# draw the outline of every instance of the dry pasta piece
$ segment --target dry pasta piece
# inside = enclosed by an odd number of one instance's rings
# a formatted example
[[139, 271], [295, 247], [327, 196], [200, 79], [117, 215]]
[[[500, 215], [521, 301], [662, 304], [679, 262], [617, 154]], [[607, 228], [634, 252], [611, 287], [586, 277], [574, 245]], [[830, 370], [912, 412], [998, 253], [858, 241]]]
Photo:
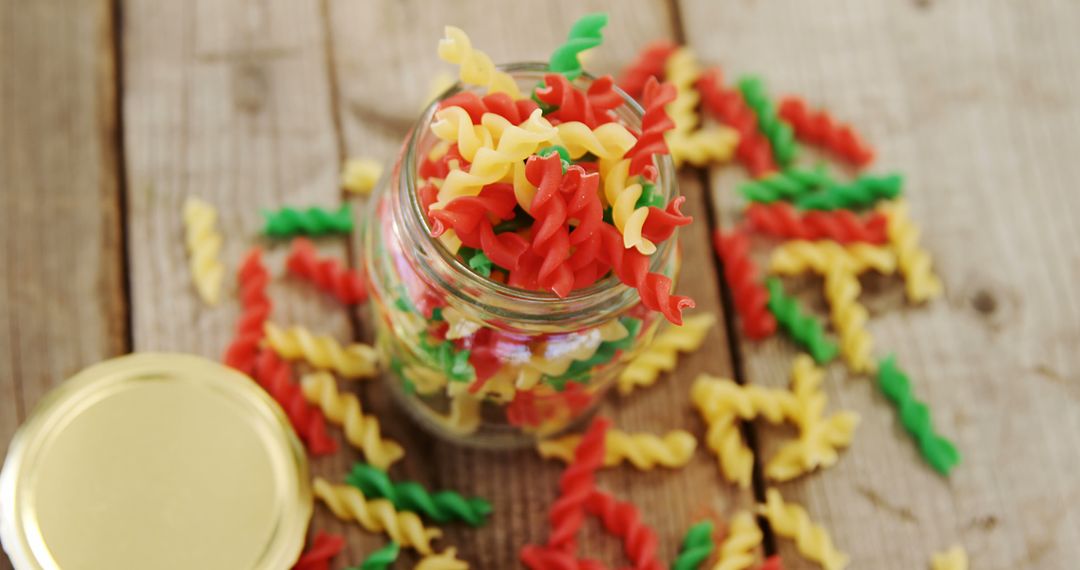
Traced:
[[674, 127], [665, 137], [672, 159], [677, 167], [686, 161], [696, 166], [702, 166], [711, 161], [722, 162], [728, 161], [733, 157], [739, 141], [738, 132], [726, 126], [713, 126], [697, 130], [699, 119], [697, 108], [700, 101], [700, 96], [696, 89], [696, 84], [701, 75], [701, 71], [693, 52], [685, 47], [677, 50], [666, 61], [666, 78], [676, 87], [676, 97], [666, 108], [668, 114], [674, 123]]
[[816, 469], [834, 465], [840, 457], [836, 450], [849, 446], [860, 418], [855, 412], [841, 411], [826, 418], [822, 416], [828, 400], [821, 390], [824, 371], [816, 366], [810, 355], [799, 354], [793, 363], [791, 390], [796, 400], [789, 419], [800, 430], [796, 440], [783, 445], [765, 466], [765, 474], [770, 480], [787, 481]]
[[919, 229], [910, 218], [908, 205], [903, 199], [882, 205], [879, 209], [887, 219], [886, 231], [890, 246], [896, 254], [900, 272], [904, 276], [906, 295], [910, 302], [919, 303], [934, 299], [942, 294], [943, 288], [941, 281], [933, 272], [932, 261], [928, 252], [919, 245]]
[[716, 321], [715, 315], [708, 313], [687, 317], [682, 326], [669, 326], [662, 332], [632, 360], [628, 364], [618, 378], [618, 386], [620, 394], [627, 395], [639, 386], [648, 386], [654, 384], [661, 373], [673, 370], [677, 362], [678, 352], [688, 353], [699, 349]]
[[383, 170], [381, 163], [373, 159], [366, 158], [348, 160], [343, 168], [342, 177], [342, 185], [345, 190], [353, 193], [365, 195], [370, 193], [380, 178]]
[[414, 568], [414, 570], [468, 570], [469, 564], [457, 558], [457, 553], [455, 548], [451, 547], [438, 554], [430, 554], [423, 557]]
[[770, 258], [769, 271], [776, 274], [787, 275], [795, 275], [811, 272], [823, 275], [831, 267], [837, 265], [846, 265], [856, 274], [871, 270], [884, 274], [890, 274], [895, 271], [897, 262], [896, 256], [888, 248], [862, 243], [855, 243], [844, 245], [831, 241], [817, 241], [791, 240], [775, 248]]
[[459, 73], [460, 79], [463, 83], [485, 87], [491, 93], [505, 93], [515, 99], [520, 98], [521, 94], [517, 84], [511, 76], [504, 72], [498, 70], [489, 56], [482, 52], [473, 48], [470, 39], [464, 31], [452, 26], [447, 26], [444, 30], [445, 36], [438, 44], [438, 56], [449, 63], [459, 66]]
[[214, 305], [218, 302], [225, 271], [224, 266], [219, 257], [222, 246], [222, 237], [217, 227], [218, 212], [211, 204], [194, 197], [187, 197], [183, 207], [183, 217], [186, 233], [186, 244], [190, 259], [189, 264], [194, 284], [199, 295], [207, 304]]
[[349, 379], [374, 377], [377, 371], [378, 356], [375, 350], [370, 346], [358, 343], [343, 346], [328, 335], [315, 335], [305, 328], [297, 326], [284, 329], [268, 321], [265, 326], [266, 343], [283, 358], [290, 360], [303, 359], [316, 368], [332, 370], [344, 378]]
[[[693, 435], [683, 430], [673, 430], [661, 436], [647, 433], [629, 433], [613, 429], [607, 432], [605, 443], [605, 456], [604, 465], [608, 467], [616, 466], [624, 462], [628, 462], [638, 469], [647, 471], [659, 466], [670, 468], [684, 467], [692, 458], [697, 442]], [[578, 435], [570, 435], [555, 439], [538, 442], [537, 450], [543, 458], [555, 458], [568, 463], [573, 459], [574, 450], [582, 438]]]
[[611, 161], [621, 159], [636, 142], [636, 137], [624, 126], [618, 123], [608, 123], [600, 125], [595, 129], [591, 129], [583, 123], [574, 121], [559, 124], [555, 128], [557, 132], [552, 139], [552, 144], [566, 148], [571, 159], [577, 160], [587, 153], [591, 153], [600, 159]]
[[318, 406], [329, 421], [343, 427], [346, 438], [352, 445], [363, 452], [368, 463], [385, 470], [404, 456], [404, 449], [397, 442], [382, 437], [380, 425], [375, 416], [363, 414], [359, 399], [355, 394], [339, 392], [333, 376], [324, 372], [305, 375], [300, 382], [304, 398], [310, 403]]
[[[461, 435], [473, 434], [479, 427], [481, 422], [480, 411], [481, 400], [468, 393], [466, 388], [460, 392], [451, 395], [449, 411], [446, 415], [432, 412], [428, 413], [430, 417], [448, 431]], [[463, 383], [453, 383], [449, 386], [467, 386]]]
[[866, 327], [869, 317], [867, 309], [857, 301], [862, 288], [857, 278], [848, 265], [836, 264], [827, 269], [825, 276], [825, 295], [829, 303], [832, 323], [839, 336], [840, 351], [846, 362], [855, 373], [873, 373], [877, 366], [872, 353], [873, 339]]
[[778, 490], [771, 488], [766, 491], [766, 503], [759, 506], [759, 512], [764, 515], [777, 535], [795, 540], [799, 552], [808, 559], [818, 563], [826, 570], [843, 570], [849, 563], [849, 557], [835, 547], [827, 531], [812, 521], [804, 508], [796, 503], [786, 503]]
[[931, 564], [932, 570], [968, 570], [969, 565], [967, 553], [963, 546], [955, 545], [945, 552], [937, 553], [933, 555]]
[[389, 500], [383, 499], [368, 500], [358, 488], [348, 485], [334, 485], [318, 476], [313, 482], [313, 490], [315, 497], [324, 502], [337, 518], [347, 521], [354, 521], [370, 532], [384, 533], [401, 546], [410, 547], [425, 555], [433, 554], [431, 541], [440, 537], [442, 533], [438, 528], [426, 528], [416, 514], [411, 512], [398, 512]]
[[752, 513], [748, 511], [740, 511], [734, 515], [730, 524], [728, 535], [720, 545], [718, 562], [713, 566], [712, 570], [744, 570], [751, 567], [756, 560], [756, 552], [762, 544], [763, 535]]
[[612, 222], [623, 235], [623, 245], [627, 248], [635, 248], [643, 254], [650, 255], [656, 251], [656, 245], [642, 235], [642, 229], [650, 211], [646, 206], [639, 207], [635, 206], [644, 191], [640, 182], [629, 182], [630, 159], [622, 159], [612, 166], [608, 166], [606, 172], [602, 169], [607, 166], [606, 161], [601, 162], [601, 172], [604, 183], [604, 197], [612, 209]]

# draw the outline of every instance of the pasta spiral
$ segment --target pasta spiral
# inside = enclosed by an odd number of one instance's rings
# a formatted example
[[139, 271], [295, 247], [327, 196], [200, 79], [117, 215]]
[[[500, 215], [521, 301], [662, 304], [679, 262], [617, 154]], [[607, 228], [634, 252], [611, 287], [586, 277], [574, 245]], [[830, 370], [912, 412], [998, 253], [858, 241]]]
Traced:
[[307, 402], [299, 384], [295, 381], [291, 367], [270, 350], [264, 350], [258, 354], [253, 366], [253, 378], [281, 407], [296, 432], [311, 453], [317, 456], [337, 452], [337, 442], [326, 433], [326, 422], [321, 410]]
[[350, 205], [346, 204], [335, 210], [329, 210], [317, 207], [313, 207], [303, 210], [290, 207], [286, 207], [274, 212], [268, 211], [262, 213], [265, 219], [264, 233], [268, 236], [275, 237], [288, 237], [301, 234], [318, 236], [334, 233], [342, 234], [351, 232], [353, 228], [353, 217]]
[[743, 331], [750, 339], [763, 339], [773, 334], [777, 326], [776, 320], [768, 309], [769, 293], [762, 284], [757, 266], [750, 256], [750, 243], [748, 234], [743, 231], [724, 232], [718, 228], [713, 236], [714, 247], [721, 260], [725, 281], [731, 292], [733, 303], [741, 321]]
[[400, 553], [400, 546], [395, 542], [391, 542], [386, 545], [368, 554], [359, 568], [359, 570], [387, 570], [397, 560]]
[[887, 221], [885, 216], [878, 211], [861, 220], [855, 213], [848, 210], [827, 211], [813, 211], [800, 215], [790, 204], [779, 202], [771, 204], [752, 204], [745, 212], [751, 227], [764, 234], [784, 239], [815, 240], [831, 240], [844, 244], [856, 242], [863, 242], [879, 245], [885, 244], [887, 240], [886, 229]]
[[[489, 145], [485, 139], [476, 152], [468, 170], [451, 170], [437, 193], [438, 200], [430, 208], [440, 208], [454, 198], [462, 196], [475, 196], [486, 185], [501, 181], [511, 175], [514, 163], [524, 160], [535, 152], [542, 143], [557, 137], [555, 129], [542, 115], [538, 108], [526, 121], [516, 126], [500, 116], [490, 113], [484, 115], [482, 127], [492, 134], [492, 141]], [[445, 114], [449, 108], [437, 112], [436, 117], [440, 120], [453, 115]], [[582, 123], [566, 123], [559, 126], [578, 125], [588, 130]], [[437, 122], [431, 128], [435, 132]]]
[[386, 534], [395, 542], [403, 546], [413, 548], [422, 554], [427, 555], [432, 553], [431, 541], [440, 537], [442, 533], [439, 529], [426, 528], [415, 513], [405, 512], [399, 513], [387, 499], [368, 500], [357, 488], [346, 485], [334, 485], [318, 476], [313, 482], [313, 490], [315, 497], [325, 503], [335, 516], [346, 521], [354, 521], [370, 532], [381, 532]]
[[307, 548], [293, 566], [291, 570], [317, 570], [327, 568], [331, 560], [338, 555], [345, 545], [345, 539], [339, 535], [326, 533], [320, 530], [315, 535]]
[[605, 528], [614, 535], [622, 539], [626, 556], [631, 562], [633, 568], [644, 570], [661, 570], [665, 567], [657, 557], [659, 539], [655, 531], [641, 520], [641, 511], [630, 502], [618, 501], [609, 493], [594, 489], [586, 502], [586, 509], [598, 517]]
[[794, 503], [785, 503], [779, 491], [775, 489], [767, 489], [766, 494], [766, 503], [759, 506], [760, 512], [766, 517], [775, 533], [780, 536], [794, 539], [798, 550], [807, 558], [820, 564], [826, 570], [843, 570], [849, 563], [848, 556], [835, 548], [826, 530], [812, 521], [804, 508]]
[[635, 145], [637, 139], [626, 127], [618, 123], [605, 123], [592, 130], [582, 122], [565, 122], [555, 126], [556, 133], [552, 139], [552, 143], [566, 148], [571, 158], [575, 160], [580, 158], [587, 152], [592, 154], [601, 159], [614, 160], [621, 158]]
[[362, 451], [369, 462], [381, 469], [386, 469], [404, 456], [404, 449], [397, 443], [392, 440], [383, 438], [378, 420], [373, 416], [364, 414], [359, 399], [355, 394], [339, 392], [333, 376], [324, 372], [305, 375], [300, 382], [304, 397], [311, 403], [319, 406], [329, 421], [337, 425], [343, 426], [346, 438], [353, 446]]
[[752, 513], [745, 511], [740, 511], [732, 518], [727, 536], [720, 546], [719, 559], [711, 570], [744, 570], [748, 568], [754, 563], [756, 550], [761, 546], [763, 535]]
[[864, 167], [874, 160], [874, 152], [853, 129], [850, 125], [838, 123], [829, 113], [823, 110], [815, 112], [809, 108], [805, 101], [797, 97], [786, 97], [779, 103], [779, 115], [793, 127], [796, 136], [802, 140], [822, 147], [857, 167]]
[[351, 159], [346, 162], [341, 177], [342, 187], [349, 192], [364, 195], [369, 194], [382, 176], [383, 169], [381, 163], [373, 159], [365, 158], [361, 159]]
[[630, 159], [622, 159], [603, 174], [605, 199], [612, 209], [612, 219], [615, 226], [622, 234], [624, 248], [636, 248], [641, 254], [650, 255], [656, 251], [656, 244], [642, 236], [642, 230], [649, 212], [647, 207], [635, 207], [642, 193], [641, 183], [628, 183], [630, 163]]
[[760, 130], [769, 141], [778, 165], [782, 167], [787, 167], [793, 162], [797, 154], [798, 149], [791, 126], [779, 117], [774, 104], [767, 94], [763, 80], [756, 76], [747, 76], [739, 79], [738, 86], [748, 105], [755, 113]]
[[359, 272], [346, 268], [342, 262], [331, 258], [320, 258], [314, 244], [305, 238], [294, 238], [286, 262], [286, 268], [292, 274], [312, 282], [319, 288], [331, 294], [344, 304], [352, 305], [367, 301], [367, 287], [364, 278]]
[[748, 169], [752, 177], [757, 178], [777, 169], [769, 141], [759, 131], [756, 115], [747, 105], [742, 93], [736, 89], [725, 89], [721, 87], [720, 71], [714, 68], [704, 72], [696, 84], [702, 98], [702, 107], [717, 119], [730, 126], [738, 133], [739, 141], [736, 151], [736, 156]]
[[895, 271], [897, 262], [895, 254], [887, 248], [863, 243], [855, 243], [844, 245], [831, 241], [818, 241], [792, 240], [776, 248], [771, 255], [769, 267], [770, 272], [783, 275], [798, 275], [810, 271], [824, 276], [833, 266], [841, 266], [857, 274], [871, 269], [883, 274], [890, 274]]
[[484, 524], [492, 511], [491, 503], [481, 498], [466, 498], [453, 491], [431, 492], [415, 481], [392, 482], [384, 470], [362, 463], [356, 463], [346, 479], [347, 483], [360, 489], [366, 497], [387, 499], [399, 510], [412, 511], [423, 515], [438, 523], [444, 523], [456, 520], [462, 520], [475, 527]]
[[284, 358], [290, 360], [303, 359], [316, 368], [332, 370], [347, 379], [358, 378], [373, 378], [377, 371], [376, 367], [378, 360], [377, 353], [371, 346], [355, 343], [344, 347], [328, 335], [315, 335], [305, 328], [297, 326], [284, 329], [271, 322], [265, 324], [266, 342], [272, 349]]
[[907, 203], [902, 199], [881, 206], [880, 210], [887, 218], [887, 233], [890, 246], [896, 254], [900, 273], [904, 276], [906, 294], [909, 301], [919, 303], [933, 299], [941, 295], [943, 288], [941, 280], [933, 273], [931, 257], [919, 244], [919, 230], [909, 216]]
[[671, 570], [697, 570], [700, 566], [712, 553], [715, 549], [716, 545], [712, 538], [714, 527], [712, 521], [704, 520], [692, 526], [687, 532], [682, 542], [678, 556], [671, 566]]
[[934, 554], [932, 560], [932, 570], [968, 570], [969, 565], [967, 552], [962, 546], [957, 545], [944, 552]]
[[668, 132], [674, 127], [674, 123], [667, 113], [666, 106], [676, 98], [676, 91], [673, 85], [667, 83], [661, 84], [653, 77], [646, 84], [642, 103], [645, 109], [642, 118], [641, 132], [636, 143], [627, 153], [631, 161], [629, 171], [631, 175], [640, 175], [650, 180], [655, 180], [656, 170], [655, 155], [669, 153], [665, 138]]
[[829, 303], [833, 326], [838, 335], [841, 354], [854, 373], [872, 372], [875, 365], [872, 355], [873, 339], [865, 327], [869, 317], [865, 307], [858, 302], [858, 295], [862, 291], [857, 277], [843, 265], [833, 265], [825, 273], [825, 295]]
[[661, 373], [672, 371], [675, 367], [679, 352], [693, 352], [701, 347], [709, 331], [716, 323], [716, 318], [711, 312], [687, 317], [682, 326], [669, 326], [659, 334], [627, 364], [617, 381], [620, 394], [627, 395], [637, 387], [649, 386], [655, 383]]
[[930, 411], [926, 404], [916, 399], [911, 387], [910, 378], [898, 367], [894, 356], [890, 355], [881, 361], [878, 368], [878, 387], [898, 409], [901, 422], [906, 430], [916, 441], [922, 456], [933, 468], [943, 475], [948, 475], [961, 459], [960, 454], [952, 442], [938, 434], [933, 425]]
[[666, 110], [674, 124], [666, 138], [670, 154], [676, 166], [680, 166], [684, 161], [697, 166], [703, 166], [711, 161], [724, 162], [731, 159], [739, 142], [739, 135], [735, 130], [725, 126], [708, 127], [698, 130], [699, 120], [697, 109], [700, 98], [695, 86], [702, 72], [691, 49], [683, 47], [677, 50], [666, 61], [666, 79], [675, 86], [676, 96], [667, 106]]
[[223, 359], [225, 364], [250, 376], [254, 374], [254, 366], [264, 334], [264, 325], [272, 309], [272, 304], [266, 292], [269, 279], [269, 274], [262, 260], [262, 250], [255, 246], [244, 258], [237, 273], [239, 283], [241, 303], [243, 311], [237, 322], [235, 336], [227, 348]]
[[811, 169], [788, 168], [782, 171], [773, 173], [758, 179], [745, 182], [739, 186], [738, 191], [749, 202], [770, 204], [782, 200], [794, 200], [835, 183], [832, 178], [823, 167]]
[[193, 282], [199, 295], [207, 304], [214, 305], [218, 302], [225, 271], [224, 266], [219, 257], [222, 246], [222, 237], [217, 227], [218, 212], [211, 204], [194, 197], [187, 197], [183, 207], [183, 218], [186, 234], [186, 244], [190, 259], [189, 264]]
[[438, 554], [430, 554], [423, 557], [414, 568], [414, 570], [468, 570], [469, 565], [456, 557], [456, 549], [451, 547]]
[[606, 433], [610, 426], [610, 420], [599, 418], [592, 421], [574, 452], [574, 459], [564, 471], [559, 480], [560, 495], [551, 507], [549, 514], [551, 533], [547, 547], [572, 552], [576, 549], [575, 537], [583, 523], [585, 505], [595, 488], [595, 471], [601, 467], [604, 461]]
[[801, 209], [822, 210], [849, 209], [860, 208], [870, 206], [879, 200], [891, 200], [900, 196], [903, 182], [902, 176], [898, 174], [884, 176], [874, 176], [864, 175], [847, 184], [834, 184], [819, 192], [802, 196], [796, 199], [796, 205]]
[[665, 40], [661, 40], [646, 45], [638, 55], [636, 59], [624, 69], [617, 82], [619, 87], [628, 94], [636, 99], [640, 99], [644, 89], [649, 79], [659, 79], [664, 73], [667, 59], [679, 48], [673, 43]]
[[[604, 465], [608, 467], [616, 466], [625, 461], [642, 470], [651, 470], [658, 465], [669, 468], [677, 468], [685, 466], [691, 459], [697, 443], [692, 434], [683, 430], [675, 430], [667, 433], [662, 437], [647, 433], [628, 433], [613, 429], [608, 431], [605, 440], [605, 454]], [[568, 463], [573, 459], [574, 450], [581, 440], [581, 436], [569, 435], [557, 439], [541, 441], [537, 446], [538, 453], [545, 458], [555, 458]]]
[[473, 48], [470, 39], [464, 31], [452, 26], [447, 26], [444, 31], [445, 37], [439, 41], [438, 54], [440, 58], [449, 63], [459, 66], [459, 73], [460, 79], [463, 83], [485, 87], [490, 93], [505, 93], [515, 99], [521, 98], [521, 93], [514, 79], [504, 72], [497, 70], [493, 62], [489, 56], [482, 52]]
[[768, 307], [780, 325], [784, 327], [795, 341], [806, 348], [817, 363], [826, 364], [836, 356], [838, 349], [825, 335], [823, 327], [819, 321], [804, 311], [796, 299], [786, 294], [779, 279], [771, 276], [766, 280], [765, 284], [769, 294]]
[[594, 13], [583, 16], [572, 25], [565, 43], [558, 47], [553, 53], [549, 61], [549, 69], [554, 72], [562, 74], [568, 79], [573, 80], [583, 72], [579, 54], [601, 44], [603, 40], [602, 29], [608, 24], [608, 13]]

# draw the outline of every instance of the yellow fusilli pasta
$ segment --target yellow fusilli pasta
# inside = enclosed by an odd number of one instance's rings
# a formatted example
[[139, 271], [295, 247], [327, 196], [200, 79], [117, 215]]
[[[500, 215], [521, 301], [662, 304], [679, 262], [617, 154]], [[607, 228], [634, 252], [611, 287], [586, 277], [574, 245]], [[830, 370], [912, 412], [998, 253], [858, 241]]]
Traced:
[[703, 166], [711, 161], [725, 162], [731, 159], [737, 146], [739, 138], [737, 132], [726, 126], [712, 126], [696, 130], [699, 123], [697, 108], [700, 102], [700, 96], [696, 89], [696, 83], [701, 75], [701, 71], [695, 56], [689, 48], [681, 48], [672, 54], [666, 62], [666, 80], [676, 87], [676, 98], [665, 108], [674, 123], [674, 127], [665, 137], [672, 159], [677, 167], [686, 161], [696, 166]]
[[808, 272], [823, 274], [831, 267], [837, 265], [846, 266], [857, 275], [871, 269], [883, 274], [890, 274], [896, 269], [896, 257], [891, 251], [883, 247], [862, 243], [843, 245], [833, 241], [817, 241], [791, 240], [774, 249], [770, 258], [769, 271], [776, 274], [787, 275], [796, 275]]
[[313, 490], [315, 497], [325, 503], [335, 516], [346, 521], [354, 521], [370, 532], [384, 533], [401, 546], [410, 547], [425, 555], [433, 554], [431, 541], [441, 536], [441, 530], [434, 528], [426, 528], [415, 513], [406, 511], [398, 512], [389, 500], [383, 499], [368, 500], [358, 488], [348, 485], [334, 485], [321, 478], [316, 478], [313, 482]]
[[[487, 132], [492, 134], [492, 141], [479, 147], [476, 151], [469, 170], [452, 170], [439, 188], [438, 201], [431, 207], [438, 208], [457, 197], [476, 195], [485, 185], [505, 180], [512, 181], [512, 166], [535, 153], [541, 144], [556, 138], [555, 129], [542, 115], [538, 108], [528, 119], [517, 127], [498, 115], [489, 113], [484, 115], [481, 127]], [[437, 116], [443, 118], [444, 108]], [[458, 129], [466, 132], [470, 129]]]
[[473, 124], [471, 117], [462, 107], [450, 106], [438, 110], [435, 115], [435, 119], [431, 125], [431, 130], [442, 142], [456, 143], [461, 156], [468, 161], [473, 161], [480, 148], [493, 147], [496, 142], [490, 130], [482, 125]]
[[841, 570], [847, 566], [849, 561], [848, 556], [835, 548], [826, 530], [812, 521], [804, 508], [795, 503], [785, 503], [779, 491], [771, 487], [766, 493], [766, 503], [759, 506], [760, 512], [766, 517], [775, 533], [780, 536], [794, 539], [799, 552], [808, 559], [818, 563], [826, 570]]
[[676, 364], [679, 352], [691, 352], [699, 349], [706, 337], [709, 330], [716, 322], [715, 316], [709, 312], [687, 317], [682, 326], [669, 326], [655, 337], [637, 356], [630, 361], [618, 378], [618, 387], [620, 394], [627, 395], [639, 386], [648, 386], [654, 384], [661, 373], [673, 370]]
[[934, 554], [931, 563], [932, 570], [968, 570], [969, 565], [967, 552], [961, 545], [956, 545], [944, 552]]
[[612, 165], [607, 161], [600, 161], [601, 174], [604, 181], [604, 197], [612, 209], [612, 222], [622, 234], [625, 249], [636, 248], [641, 254], [650, 255], [656, 251], [656, 245], [642, 235], [642, 229], [648, 215], [648, 207], [637, 208], [636, 204], [643, 191], [641, 183], [628, 183], [630, 159], [622, 159]]
[[284, 329], [268, 321], [265, 326], [266, 343], [285, 360], [303, 359], [315, 368], [331, 370], [346, 379], [365, 378], [373, 378], [377, 371], [378, 355], [372, 346], [356, 343], [344, 346], [328, 335], [315, 335], [305, 328], [297, 326]]
[[460, 383], [452, 383], [449, 387], [463, 386], [460, 392], [452, 393], [450, 401], [449, 414], [441, 414], [429, 411], [429, 416], [447, 430], [460, 435], [465, 435], [473, 433], [480, 427], [480, 408], [481, 400], [467, 392], [467, 385]]
[[423, 557], [414, 568], [414, 570], [468, 570], [469, 564], [457, 558], [455, 548], [450, 547], [437, 554], [430, 554]]
[[799, 434], [796, 440], [784, 444], [765, 466], [765, 474], [770, 480], [787, 481], [818, 468], [828, 467], [836, 463], [839, 457], [837, 450], [849, 446], [860, 417], [857, 413], [846, 411], [838, 412], [827, 418], [822, 418], [827, 399], [820, 389], [825, 372], [817, 367], [811, 357], [801, 353], [795, 360], [792, 370], [792, 392], [796, 401], [789, 420], [797, 426]]
[[222, 246], [222, 237], [217, 227], [218, 212], [212, 205], [198, 198], [188, 197], [185, 201], [183, 209], [183, 218], [186, 234], [186, 244], [189, 256], [189, 265], [194, 285], [199, 295], [206, 303], [213, 305], [218, 302], [225, 271], [224, 266], [219, 257]]
[[900, 272], [904, 276], [906, 295], [909, 300], [917, 303], [926, 301], [940, 296], [943, 290], [942, 281], [933, 273], [931, 256], [919, 244], [920, 231], [910, 218], [908, 205], [905, 200], [900, 199], [891, 203], [887, 203], [878, 208], [887, 218], [887, 234], [890, 246], [896, 254]]
[[438, 44], [438, 54], [440, 58], [449, 63], [459, 66], [459, 73], [460, 79], [463, 83], [485, 87], [492, 93], [505, 93], [516, 99], [522, 96], [516, 83], [510, 75], [497, 69], [489, 56], [482, 52], [473, 48], [470, 39], [463, 30], [452, 26], [447, 26], [444, 30], [445, 36]]
[[370, 193], [380, 178], [383, 170], [381, 163], [373, 159], [365, 158], [361, 159], [351, 159], [346, 162], [342, 174], [342, 186], [346, 191], [365, 195]]
[[756, 552], [762, 543], [763, 535], [752, 513], [745, 511], [740, 511], [734, 515], [729, 526], [728, 535], [720, 545], [717, 563], [713, 566], [712, 570], [744, 570], [751, 567], [756, 561]]
[[413, 364], [403, 367], [402, 372], [403, 377], [412, 383], [417, 393], [421, 395], [430, 395], [435, 393], [447, 385], [448, 381], [447, 377], [441, 372], [430, 367], [422, 365]]
[[363, 452], [369, 463], [384, 470], [404, 456], [404, 448], [392, 440], [382, 438], [379, 421], [373, 416], [364, 414], [357, 396], [351, 393], [342, 393], [338, 391], [334, 377], [328, 373], [320, 372], [303, 376], [301, 383], [302, 392], [306, 400], [320, 408], [329, 422], [343, 427], [346, 439], [354, 446]]
[[840, 351], [850, 368], [856, 373], [872, 373], [876, 365], [872, 354], [873, 339], [866, 327], [869, 317], [868, 312], [864, 306], [858, 302], [858, 296], [861, 291], [861, 287], [857, 278], [847, 265], [835, 264], [826, 269], [824, 291], [829, 304], [832, 324], [839, 337]]
[[565, 147], [572, 159], [578, 159], [587, 152], [603, 160], [613, 161], [623, 158], [625, 154], [636, 142], [636, 137], [621, 124], [612, 122], [600, 125], [595, 129], [591, 129], [583, 123], [574, 121], [562, 123], [556, 126], [557, 133], [551, 143]]
[[[676, 468], [685, 466], [691, 459], [697, 443], [692, 434], [683, 430], [670, 431], [662, 436], [646, 433], [628, 433], [615, 429], [611, 429], [606, 433], [605, 446], [605, 466], [616, 466], [625, 461], [642, 470], [650, 470], [657, 466]], [[543, 458], [555, 458], [569, 463], [582, 436], [576, 435], [569, 435], [556, 439], [538, 442], [537, 450]]]

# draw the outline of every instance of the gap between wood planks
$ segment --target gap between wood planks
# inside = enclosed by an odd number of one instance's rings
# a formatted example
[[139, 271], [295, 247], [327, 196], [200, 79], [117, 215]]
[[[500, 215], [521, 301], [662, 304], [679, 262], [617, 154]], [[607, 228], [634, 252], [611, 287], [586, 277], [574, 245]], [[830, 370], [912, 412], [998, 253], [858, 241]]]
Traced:
[[[723, 264], [714, 250], [710, 257], [720, 291], [725, 337], [727, 341], [734, 379], [740, 385], [748, 384], [745, 369], [739, 330], [737, 324], [738, 318], [730, 286], [724, 277]], [[762, 456], [756, 430], [752, 421], [741, 421], [741, 432], [747, 447], [752, 451], [754, 459], [752, 470], [752, 490], [755, 502], [764, 503], [767, 484], [764, 478]], [[689, 167], [704, 193], [705, 205], [705, 219], [710, 237], [721, 228], [717, 217], [718, 205], [712, 186], [712, 179], [705, 168]], [[676, 42], [681, 45], [687, 45], [682, 13], [679, 0], [666, 0], [673, 35]], [[769, 523], [764, 517], [754, 514], [758, 524], [762, 531], [765, 556], [777, 554], [776, 538]]]
[[120, 335], [123, 340], [122, 353], [130, 353], [134, 346], [134, 326], [131, 306], [132, 292], [128, 236], [128, 210], [127, 195], [128, 187], [124, 131], [123, 102], [124, 98], [123, 17], [122, 0], [104, 0], [107, 13], [103, 18], [108, 28], [103, 35], [108, 52], [101, 57], [102, 65], [107, 66], [103, 74], [113, 74], [108, 83], [102, 81], [104, 88], [111, 89], [111, 101], [107, 101], [102, 110], [105, 148], [113, 154], [107, 158], [115, 169], [117, 189], [115, 200], [117, 215], [120, 257], [119, 261], [121, 296], [120, 310], [124, 312], [120, 325], [123, 329]]

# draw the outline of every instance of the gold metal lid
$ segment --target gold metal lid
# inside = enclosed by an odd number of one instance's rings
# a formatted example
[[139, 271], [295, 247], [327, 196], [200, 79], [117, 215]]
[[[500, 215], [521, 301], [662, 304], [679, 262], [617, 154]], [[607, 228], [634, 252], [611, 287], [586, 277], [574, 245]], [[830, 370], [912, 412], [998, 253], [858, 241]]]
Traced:
[[313, 507], [306, 456], [280, 408], [249, 378], [224, 366], [197, 356], [147, 353], [117, 358], [88, 368], [47, 395], [14, 437], [0, 477], [0, 539], [17, 570], [192, 570], [284, 570], [299, 556]]

